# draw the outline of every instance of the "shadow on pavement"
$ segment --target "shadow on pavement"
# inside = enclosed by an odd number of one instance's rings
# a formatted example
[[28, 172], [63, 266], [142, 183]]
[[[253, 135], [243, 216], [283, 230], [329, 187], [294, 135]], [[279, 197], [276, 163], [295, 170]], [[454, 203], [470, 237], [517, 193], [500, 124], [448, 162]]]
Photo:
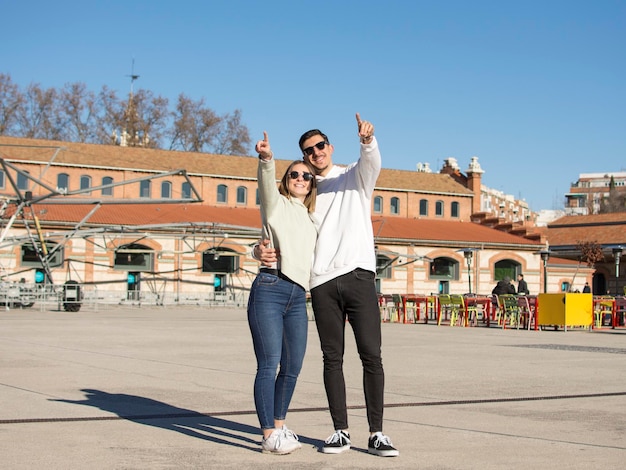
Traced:
[[[186, 435], [226, 445], [239, 447], [257, 452], [260, 450], [260, 430], [256, 427], [200, 413], [148, 398], [125, 394], [112, 394], [104, 391], [91, 389], [82, 389], [86, 396], [85, 400], [71, 400], [55, 399], [51, 401], [90, 406], [116, 414], [119, 418], [141, 424], [178, 432]], [[252, 438], [240, 434], [250, 434]]]

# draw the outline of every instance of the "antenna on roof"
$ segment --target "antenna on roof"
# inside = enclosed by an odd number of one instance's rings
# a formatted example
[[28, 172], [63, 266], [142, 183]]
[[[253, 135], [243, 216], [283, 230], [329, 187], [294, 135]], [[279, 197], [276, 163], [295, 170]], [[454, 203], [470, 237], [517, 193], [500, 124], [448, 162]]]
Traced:
[[137, 111], [137, 106], [135, 102], [133, 86], [135, 80], [139, 79], [139, 75], [134, 73], [134, 57], [132, 61], [131, 75], [125, 75], [131, 78], [131, 84], [127, 107], [124, 113], [121, 134], [118, 142], [117, 132], [113, 131], [112, 138], [113, 142], [121, 146], [148, 146], [150, 141], [147, 130], [143, 128], [140, 118]]
[[140, 76], [134, 73], [134, 66], [135, 60], [134, 58], [132, 59], [131, 74], [129, 75], [125, 75], [131, 78], [131, 86], [130, 91], [132, 97], [133, 91], [133, 87], [134, 81], [138, 79]]

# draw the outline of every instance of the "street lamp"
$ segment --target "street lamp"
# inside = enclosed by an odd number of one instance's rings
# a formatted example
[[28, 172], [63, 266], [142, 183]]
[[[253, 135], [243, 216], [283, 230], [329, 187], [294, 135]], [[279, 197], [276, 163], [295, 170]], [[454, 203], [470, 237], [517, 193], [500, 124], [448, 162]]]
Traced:
[[618, 279], [620, 274], [619, 263], [620, 265], [620, 258], [622, 254], [623, 249], [622, 246], [616, 246], [612, 248], [612, 250], [615, 260], [615, 271], [616, 283]]
[[550, 256], [550, 251], [546, 249], [547, 250], [541, 250], [539, 253], [543, 263], [543, 270], [544, 290], [543, 288], [544, 293], [547, 293], [547, 262]]
[[471, 266], [473, 254], [473, 250], [469, 248], [463, 249], [463, 253], [467, 263], [468, 275], [468, 283], [469, 291], [470, 295], [472, 293], [471, 274]]

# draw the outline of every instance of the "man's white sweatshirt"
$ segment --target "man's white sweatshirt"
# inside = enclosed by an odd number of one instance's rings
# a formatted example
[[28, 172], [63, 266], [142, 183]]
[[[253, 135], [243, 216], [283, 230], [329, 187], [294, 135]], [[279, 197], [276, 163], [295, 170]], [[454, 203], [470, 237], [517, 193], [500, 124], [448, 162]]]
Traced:
[[371, 215], [371, 199], [381, 167], [381, 157], [375, 137], [370, 144], [361, 144], [360, 159], [346, 167], [334, 165], [325, 177], [318, 177], [316, 207], [313, 220], [318, 229], [318, 235], [311, 275], [311, 289], [359, 267], [376, 273], [376, 260]]

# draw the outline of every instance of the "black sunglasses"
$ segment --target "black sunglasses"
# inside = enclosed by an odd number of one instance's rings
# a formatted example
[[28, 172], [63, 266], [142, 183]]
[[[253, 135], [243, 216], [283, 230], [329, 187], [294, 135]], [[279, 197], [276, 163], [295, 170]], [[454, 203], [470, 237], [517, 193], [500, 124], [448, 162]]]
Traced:
[[329, 142], [324, 141], [320, 141], [322, 142], [319, 142], [313, 146], [308, 147], [304, 149], [303, 148], [303, 153], [308, 156], [312, 155], [314, 151], [314, 147], [318, 149], [319, 150], [323, 150], [328, 143]]
[[292, 179], [297, 179], [301, 174], [303, 179], [303, 180], [308, 182], [312, 180], [314, 176], [309, 172], [303, 172], [301, 173], [297, 171], [292, 171], [287, 175]]

